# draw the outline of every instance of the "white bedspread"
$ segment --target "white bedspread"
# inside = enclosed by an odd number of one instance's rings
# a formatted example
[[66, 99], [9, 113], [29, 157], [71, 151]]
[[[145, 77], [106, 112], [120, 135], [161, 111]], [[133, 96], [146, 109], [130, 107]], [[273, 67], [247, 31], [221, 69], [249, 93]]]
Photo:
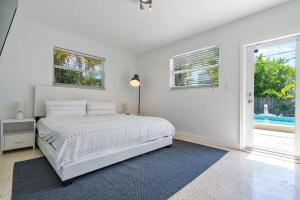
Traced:
[[171, 123], [164, 119], [156, 117], [137, 116], [131, 115], [113, 114], [115, 115], [99, 116], [71, 117], [65, 118], [43, 118], [38, 121], [37, 126], [39, 132], [39, 136], [45, 140], [53, 146], [55, 150], [56, 159], [56, 165], [58, 168], [64, 166], [81, 159], [88, 155], [101, 153], [102, 154], [108, 153], [119, 149], [138, 144], [144, 143], [148, 141], [154, 140], [168, 136], [173, 136], [175, 132], [175, 128]]

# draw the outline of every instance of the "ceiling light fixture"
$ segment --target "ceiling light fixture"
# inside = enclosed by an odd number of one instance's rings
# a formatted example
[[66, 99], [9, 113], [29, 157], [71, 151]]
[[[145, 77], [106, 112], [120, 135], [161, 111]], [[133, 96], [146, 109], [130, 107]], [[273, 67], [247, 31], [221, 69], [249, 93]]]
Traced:
[[148, 8], [150, 12], [152, 9], [152, 0], [140, 0], [140, 9], [143, 10], [144, 8], [144, 4], [148, 4], [150, 6]]

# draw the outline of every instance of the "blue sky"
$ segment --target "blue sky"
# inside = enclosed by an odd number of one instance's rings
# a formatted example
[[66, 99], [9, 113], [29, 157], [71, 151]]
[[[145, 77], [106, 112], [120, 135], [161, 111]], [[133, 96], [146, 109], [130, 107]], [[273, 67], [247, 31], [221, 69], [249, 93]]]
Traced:
[[287, 64], [295, 67], [296, 47], [296, 42], [288, 42], [290, 43], [285, 43], [272, 46], [268, 47], [264, 47], [258, 48], [258, 52], [256, 55], [264, 54], [262, 55], [267, 58], [272, 59], [284, 58], [289, 59], [289, 62]]

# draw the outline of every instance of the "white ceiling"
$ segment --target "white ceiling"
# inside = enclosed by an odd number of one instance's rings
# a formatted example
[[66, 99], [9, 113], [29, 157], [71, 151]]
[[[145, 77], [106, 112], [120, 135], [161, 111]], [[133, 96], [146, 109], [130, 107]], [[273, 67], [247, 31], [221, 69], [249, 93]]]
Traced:
[[20, 10], [22, 17], [26, 17], [43, 24], [83, 37], [125, 49], [137, 54], [145, 52], [196, 34], [252, 14], [288, 1], [289, 0], [153, 0], [153, 8], [151, 12], [147, 10], [140, 11], [138, 0], [19, 0]]

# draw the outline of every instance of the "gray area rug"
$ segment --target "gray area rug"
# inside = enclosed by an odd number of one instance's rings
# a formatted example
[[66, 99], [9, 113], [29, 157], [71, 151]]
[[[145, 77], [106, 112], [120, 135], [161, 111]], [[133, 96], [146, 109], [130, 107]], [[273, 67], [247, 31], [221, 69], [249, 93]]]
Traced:
[[14, 200], [57, 200], [116, 200], [120, 199], [133, 200], [153, 200], [166, 199], [170, 197], [207, 169], [227, 153], [226, 151], [201, 145], [175, 140], [172, 148], [163, 148], [107, 167], [76, 178], [71, 186], [62, 187], [60, 180], [48, 162], [45, 157], [19, 162], [14, 164], [12, 198]]

